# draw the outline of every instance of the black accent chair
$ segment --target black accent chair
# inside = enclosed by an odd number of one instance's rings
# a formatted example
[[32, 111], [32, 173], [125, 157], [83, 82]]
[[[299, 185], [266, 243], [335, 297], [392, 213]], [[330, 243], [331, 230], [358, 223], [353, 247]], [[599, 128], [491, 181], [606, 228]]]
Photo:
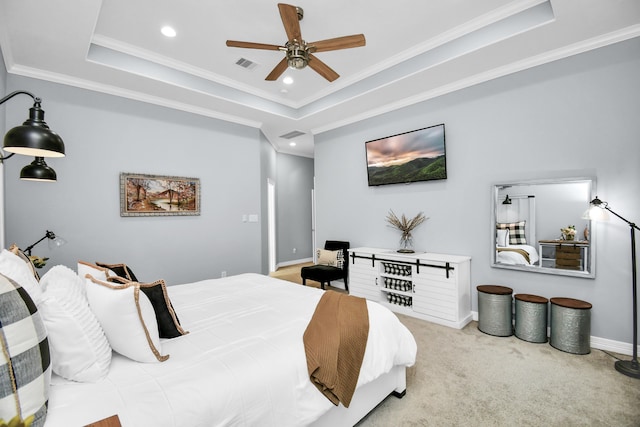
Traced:
[[345, 288], [348, 293], [348, 278], [349, 256], [348, 250], [350, 246], [350, 242], [341, 241], [327, 240], [325, 243], [324, 249], [333, 251], [342, 250], [344, 259], [343, 268], [325, 265], [316, 265], [304, 267], [301, 270], [302, 284], [306, 286], [306, 281], [307, 279], [316, 281], [320, 283], [322, 289], [325, 289], [325, 283], [330, 286], [330, 281], [334, 280], [343, 279], [345, 284]]

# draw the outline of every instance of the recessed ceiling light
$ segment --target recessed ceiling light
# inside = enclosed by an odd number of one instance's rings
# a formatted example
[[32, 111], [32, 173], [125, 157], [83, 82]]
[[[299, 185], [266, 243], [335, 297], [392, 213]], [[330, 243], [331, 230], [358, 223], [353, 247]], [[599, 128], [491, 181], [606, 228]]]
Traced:
[[284, 84], [291, 85], [294, 81], [292, 77], [288, 76], [286, 76], [285, 78], [284, 76], [283, 82]]
[[173, 37], [175, 37], [177, 33], [176, 34], [176, 30], [169, 26], [164, 26], [163, 28], [162, 26], [161, 32], [164, 36], [172, 38]]
[[296, 146], [296, 142], [292, 142], [294, 141], [290, 142], [289, 144], [291, 147], [295, 147]]

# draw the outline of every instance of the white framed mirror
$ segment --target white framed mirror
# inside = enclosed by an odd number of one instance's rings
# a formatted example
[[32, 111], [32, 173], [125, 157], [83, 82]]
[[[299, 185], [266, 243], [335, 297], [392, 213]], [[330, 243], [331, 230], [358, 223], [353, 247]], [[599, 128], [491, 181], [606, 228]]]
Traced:
[[596, 179], [589, 177], [506, 182], [493, 185], [492, 191], [491, 246], [493, 267], [549, 274], [587, 278], [595, 278], [595, 222], [583, 218], [584, 212], [589, 208], [589, 204], [596, 194]]

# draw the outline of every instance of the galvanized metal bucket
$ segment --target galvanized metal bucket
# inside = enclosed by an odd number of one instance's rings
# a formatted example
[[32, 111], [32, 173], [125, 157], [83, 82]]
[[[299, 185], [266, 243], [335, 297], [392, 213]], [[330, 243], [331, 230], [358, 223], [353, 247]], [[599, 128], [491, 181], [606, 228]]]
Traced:
[[496, 336], [511, 336], [513, 333], [512, 304], [512, 289], [507, 287], [492, 285], [481, 285], [477, 287], [478, 293], [478, 329], [482, 332]]
[[547, 337], [548, 299], [537, 295], [521, 294], [514, 295], [515, 305], [515, 333], [516, 337], [529, 342], [538, 343], [547, 343]]
[[550, 345], [559, 350], [575, 354], [590, 354], [591, 304], [587, 302], [568, 298], [551, 298], [550, 332]]

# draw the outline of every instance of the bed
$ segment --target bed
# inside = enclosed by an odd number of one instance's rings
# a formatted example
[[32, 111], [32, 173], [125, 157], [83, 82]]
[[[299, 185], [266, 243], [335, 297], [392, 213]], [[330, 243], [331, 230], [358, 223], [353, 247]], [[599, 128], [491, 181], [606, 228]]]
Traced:
[[530, 219], [528, 220], [517, 220], [519, 221], [496, 223], [496, 262], [501, 264], [518, 265], [537, 266], [539, 262], [539, 255], [535, 247], [528, 244], [535, 241], [535, 222]]
[[324, 426], [352, 426], [391, 393], [402, 395], [406, 387], [406, 368], [415, 362], [416, 344], [412, 335], [389, 310], [374, 302], [366, 301], [370, 327], [356, 391], [348, 408], [333, 405], [309, 380], [302, 336], [324, 291], [257, 274], [243, 274], [235, 276], [166, 287], [172, 307], [186, 333], [174, 338], [160, 340], [158, 350], [166, 361], [142, 364], [113, 351], [106, 377], [96, 382], [70, 381], [54, 373], [51, 379], [46, 427], [83, 426], [117, 414], [123, 427], [166, 426]]
[[510, 246], [496, 248], [496, 262], [503, 264], [514, 265], [538, 265], [539, 256], [535, 248], [529, 245], [508, 245]]

